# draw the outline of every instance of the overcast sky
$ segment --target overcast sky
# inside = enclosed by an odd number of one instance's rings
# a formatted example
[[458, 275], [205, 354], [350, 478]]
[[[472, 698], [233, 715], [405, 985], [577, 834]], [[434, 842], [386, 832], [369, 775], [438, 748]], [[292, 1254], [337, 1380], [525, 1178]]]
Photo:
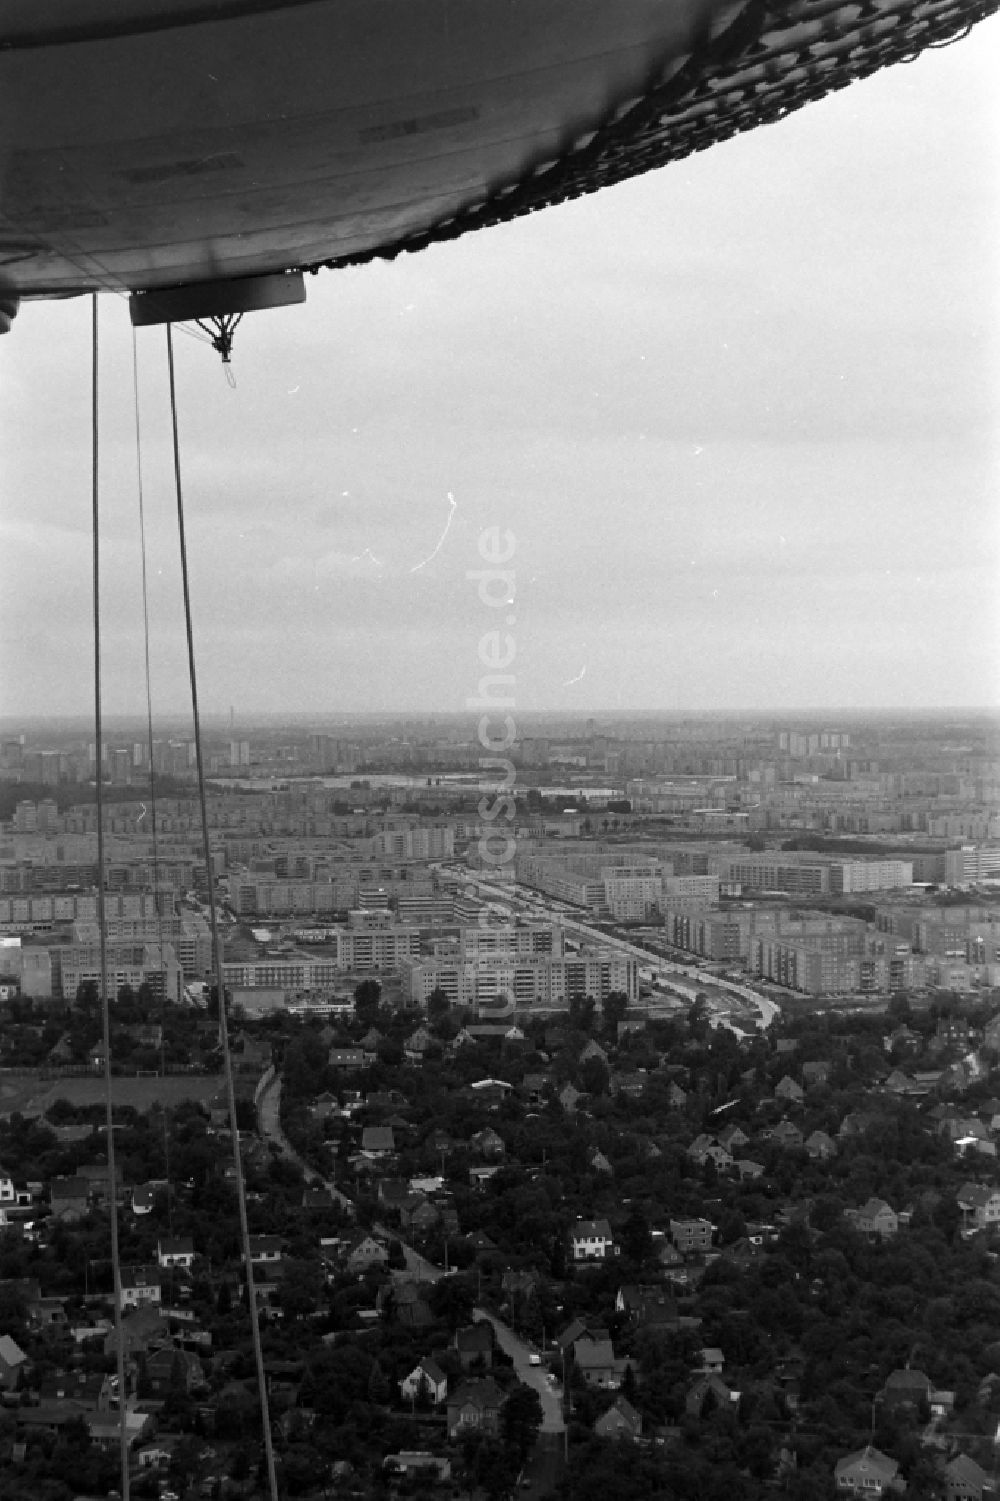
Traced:
[[[773, 125], [615, 189], [388, 264], [308, 278], [307, 306], [248, 316], [236, 336], [233, 391], [210, 348], [177, 334], [182, 453], [202, 706], [209, 711], [461, 710], [478, 689], [480, 638], [499, 626], [512, 637], [515, 705], [526, 710], [585, 710], [1000, 705], [998, 450], [1000, 203], [1000, 22], [992, 19], [960, 44], [883, 73]], [[86, 713], [91, 701], [89, 300], [25, 306], [0, 348], [0, 556], [2, 563], [0, 714]], [[125, 300], [103, 298], [104, 677], [107, 712], [145, 712], [130, 331]], [[187, 702], [162, 328], [138, 333], [154, 708], [172, 714]], [[515, 605], [499, 612], [477, 598], [478, 537], [494, 525], [514, 538]]]

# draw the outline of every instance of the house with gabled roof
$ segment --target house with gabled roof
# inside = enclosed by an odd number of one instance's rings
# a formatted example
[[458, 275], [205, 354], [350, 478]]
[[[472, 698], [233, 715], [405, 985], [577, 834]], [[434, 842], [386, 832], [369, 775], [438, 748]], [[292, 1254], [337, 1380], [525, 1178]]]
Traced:
[[90, 1204], [90, 1185], [87, 1179], [80, 1175], [53, 1178], [48, 1186], [52, 1213], [54, 1218], [67, 1222], [71, 1222], [81, 1219], [88, 1213]]
[[422, 1063], [426, 1053], [434, 1044], [434, 1039], [427, 1027], [421, 1025], [404, 1041], [403, 1048], [405, 1061], [412, 1065], [418, 1065]]
[[698, 1165], [703, 1165], [709, 1158], [713, 1151], [718, 1145], [716, 1139], [706, 1133], [700, 1133], [689, 1145], [686, 1150], [686, 1155]]
[[789, 1103], [803, 1103], [806, 1094], [803, 1089], [790, 1075], [786, 1074], [781, 1079], [774, 1089], [775, 1098], [783, 1100]]
[[504, 1394], [490, 1376], [482, 1378], [467, 1379], [447, 1398], [447, 1429], [450, 1437], [455, 1438], [466, 1432], [477, 1431], [494, 1434], [499, 1430], [500, 1413], [504, 1400]]
[[260, 1266], [273, 1266], [281, 1262], [282, 1256], [283, 1242], [281, 1236], [260, 1234], [249, 1236], [249, 1255], [252, 1265], [256, 1268]]
[[368, 1067], [365, 1051], [360, 1047], [336, 1046], [329, 1049], [327, 1060], [329, 1067], [353, 1071]]
[[871, 1237], [888, 1238], [898, 1231], [898, 1217], [896, 1213], [886, 1201], [877, 1197], [872, 1197], [851, 1216], [854, 1220], [855, 1226], [860, 1232]]
[[194, 1243], [191, 1237], [161, 1238], [157, 1243], [157, 1262], [160, 1268], [180, 1268], [188, 1271], [192, 1267], [195, 1256]]
[[387, 1157], [395, 1153], [396, 1147], [393, 1127], [386, 1125], [370, 1125], [363, 1128], [361, 1144], [361, 1151], [371, 1157]]
[[839, 1491], [850, 1491], [857, 1495], [880, 1496], [891, 1490], [900, 1488], [896, 1485], [899, 1468], [898, 1462], [871, 1445], [867, 1445], [864, 1449], [846, 1456], [837, 1462], [834, 1473], [836, 1485]]
[[455, 1331], [452, 1342], [457, 1353], [463, 1369], [466, 1370], [480, 1362], [487, 1368], [492, 1367], [495, 1338], [493, 1329], [488, 1320], [482, 1320]]
[[776, 1144], [786, 1150], [797, 1150], [802, 1148], [804, 1143], [803, 1133], [797, 1125], [789, 1120], [783, 1118], [773, 1129], [770, 1133], [770, 1139]]
[[627, 1315], [637, 1328], [676, 1328], [679, 1320], [676, 1298], [662, 1286], [649, 1287], [624, 1283], [617, 1292], [615, 1303], [616, 1311]]
[[578, 1221], [570, 1230], [570, 1249], [573, 1260], [577, 1262], [604, 1260], [615, 1254], [614, 1237], [608, 1220], [603, 1218], [598, 1220]]
[[728, 1410], [738, 1405], [740, 1393], [731, 1389], [718, 1373], [698, 1373], [694, 1379], [685, 1399], [685, 1408], [688, 1415], [697, 1418], [704, 1416], [707, 1408], [714, 1403], [719, 1409]]
[[131, 1204], [132, 1212], [138, 1217], [144, 1216], [152, 1212], [155, 1206], [155, 1190], [152, 1184], [134, 1185], [131, 1192]]
[[425, 1393], [432, 1403], [437, 1404], [445, 1400], [448, 1386], [447, 1375], [432, 1358], [425, 1356], [418, 1363], [411, 1372], [400, 1381], [400, 1392], [404, 1399], [413, 1400], [420, 1396], [421, 1392]]
[[121, 1268], [121, 1307], [123, 1311], [145, 1304], [152, 1305], [159, 1305], [161, 1301], [161, 1285], [159, 1268], [150, 1266], [126, 1266]]
[[373, 1267], [384, 1268], [388, 1266], [389, 1255], [387, 1247], [366, 1231], [359, 1229], [349, 1236], [345, 1244], [346, 1258], [346, 1266], [351, 1272], [362, 1273]]
[[594, 1422], [594, 1432], [599, 1438], [637, 1441], [642, 1435], [642, 1416], [623, 1394], [619, 1394], [610, 1408]]
[[978, 1229], [983, 1229], [1000, 1223], [1000, 1188], [967, 1182], [958, 1190], [957, 1201], [962, 1212], [966, 1228], [970, 1225]]
[[629, 1361], [616, 1359], [611, 1339], [598, 1340], [587, 1338], [580, 1338], [573, 1344], [573, 1363], [588, 1386], [604, 1389], [617, 1389], [621, 1384]]
[[747, 1146], [750, 1139], [738, 1124], [730, 1123], [723, 1127], [717, 1135], [717, 1141], [727, 1152], [734, 1153], [736, 1149]]
[[441, 1221], [441, 1212], [433, 1201], [422, 1195], [414, 1195], [415, 1202], [409, 1202], [400, 1209], [400, 1218], [402, 1226], [419, 1234], [427, 1234]]
[[944, 1481], [946, 1501], [985, 1501], [986, 1496], [993, 1497], [997, 1494], [991, 1476], [974, 1460], [962, 1452], [952, 1458], [943, 1468], [942, 1477]]
[[884, 1405], [889, 1409], [897, 1410], [910, 1408], [915, 1411], [923, 1405], [929, 1407], [932, 1384], [929, 1377], [922, 1371], [908, 1367], [891, 1371], [885, 1380], [881, 1394]]
[[434, 1316], [425, 1293], [425, 1285], [408, 1278], [403, 1278], [380, 1289], [380, 1294], [390, 1294], [392, 1315], [396, 1321], [405, 1327], [419, 1329], [426, 1328], [434, 1322]]
[[398, 1211], [407, 1202], [413, 1191], [408, 1181], [400, 1178], [381, 1177], [378, 1181], [376, 1192], [379, 1202], [384, 1205], [387, 1210]]

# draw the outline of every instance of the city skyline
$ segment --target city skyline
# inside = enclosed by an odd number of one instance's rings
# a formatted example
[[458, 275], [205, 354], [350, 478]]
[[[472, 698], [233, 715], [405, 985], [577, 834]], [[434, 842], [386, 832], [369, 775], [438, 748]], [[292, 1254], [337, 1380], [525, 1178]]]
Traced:
[[[208, 348], [178, 336], [180, 420], [201, 702], [218, 714], [236, 699], [246, 714], [463, 712], [481, 677], [480, 639], [497, 624], [471, 579], [483, 530], [497, 528], [514, 539], [513, 697], [518, 713], [772, 713], [995, 707], [1000, 701], [995, 584], [1000, 547], [995, 501], [998, 316], [990, 276], [997, 225], [995, 72], [1000, 33], [993, 19], [960, 44], [823, 100], [794, 117], [592, 198], [396, 262], [310, 279], [308, 307], [248, 317], [237, 336], [234, 393]], [[86, 714], [92, 693], [89, 582], [89, 305], [82, 300], [24, 307], [3, 348], [6, 406], [0, 475], [6, 579], [0, 645], [2, 715]], [[109, 715], [144, 713], [130, 337], [123, 305], [102, 300], [104, 705]], [[143, 330], [138, 340], [155, 716], [177, 717], [186, 702], [162, 332]]]

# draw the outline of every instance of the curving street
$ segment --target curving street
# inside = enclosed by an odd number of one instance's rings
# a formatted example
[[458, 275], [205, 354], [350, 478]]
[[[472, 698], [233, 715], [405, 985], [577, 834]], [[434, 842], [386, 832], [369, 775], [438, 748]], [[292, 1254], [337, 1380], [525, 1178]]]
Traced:
[[513, 1360], [518, 1379], [538, 1392], [541, 1401], [543, 1416], [541, 1433], [563, 1433], [565, 1424], [562, 1408], [562, 1388], [554, 1389], [548, 1378], [546, 1367], [530, 1364], [530, 1355], [539, 1353], [518, 1336], [501, 1320], [486, 1310], [478, 1307], [473, 1310], [473, 1320], [489, 1322], [492, 1326], [501, 1349]]
[[258, 1131], [277, 1146], [284, 1157], [298, 1166], [303, 1173], [306, 1182], [313, 1186], [322, 1185], [340, 1205], [353, 1215], [355, 1208], [352, 1200], [331, 1181], [324, 1178], [296, 1152], [281, 1129], [280, 1119], [281, 1077], [276, 1073], [261, 1093], [257, 1103], [257, 1115]]

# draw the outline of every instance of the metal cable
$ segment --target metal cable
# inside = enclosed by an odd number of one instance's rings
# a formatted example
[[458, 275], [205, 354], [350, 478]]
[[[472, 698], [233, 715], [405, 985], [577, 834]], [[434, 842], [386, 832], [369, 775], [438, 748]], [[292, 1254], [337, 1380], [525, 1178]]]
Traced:
[[114, 1282], [114, 1321], [117, 1362], [121, 1491], [123, 1501], [129, 1501], [129, 1456], [122, 1300], [122, 1285], [118, 1238], [116, 1162], [114, 1136], [110, 1030], [110, 997], [108, 991], [104, 833], [103, 828], [101, 646], [99, 538], [99, 419], [98, 295], [95, 291], [92, 295], [92, 506], [95, 764], [97, 855], [97, 915], [99, 934], [107, 1163], [112, 1263]]
[[[160, 901], [157, 800], [155, 772], [151, 685], [147, 563], [142, 462], [137, 343], [134, 325], [131, 330], [135, 437], [144, 642], [144, 657], [152, 848], [154, 906], [158, 948], [160, 980], [160, 1052], [161, 1076], [166, 1077], [165, 1051], [166, 1031], [166, 977], [164, 955], [163, 925]], [[168, 1234], [173, 1237], [173, 1197], [171, 1189], [168, 1114], [164, 1107], [162, 1114], [165, 1176], [167, 1181]]]
[[219, 1032], [225, 1072], [231, 1133], [234, 1149], [235, 1175], [242, 1245], [245, 1263], [251, 1328], [260, 1402], [264, 1444], [271, 1501], [279, 1501], [279, 1496], [269, 1414], [269, 1407], [252, 1264], [231, 1055], [229, 1046], [223, 974], [210, 846], [191, 609], [186, 547], [179, 445], [172, 326], [168, 322], [166, 330], [170, 400], [180, 556], [181, 562], [198, 790], [208, 893], [211, 935], [219, 1010]]

